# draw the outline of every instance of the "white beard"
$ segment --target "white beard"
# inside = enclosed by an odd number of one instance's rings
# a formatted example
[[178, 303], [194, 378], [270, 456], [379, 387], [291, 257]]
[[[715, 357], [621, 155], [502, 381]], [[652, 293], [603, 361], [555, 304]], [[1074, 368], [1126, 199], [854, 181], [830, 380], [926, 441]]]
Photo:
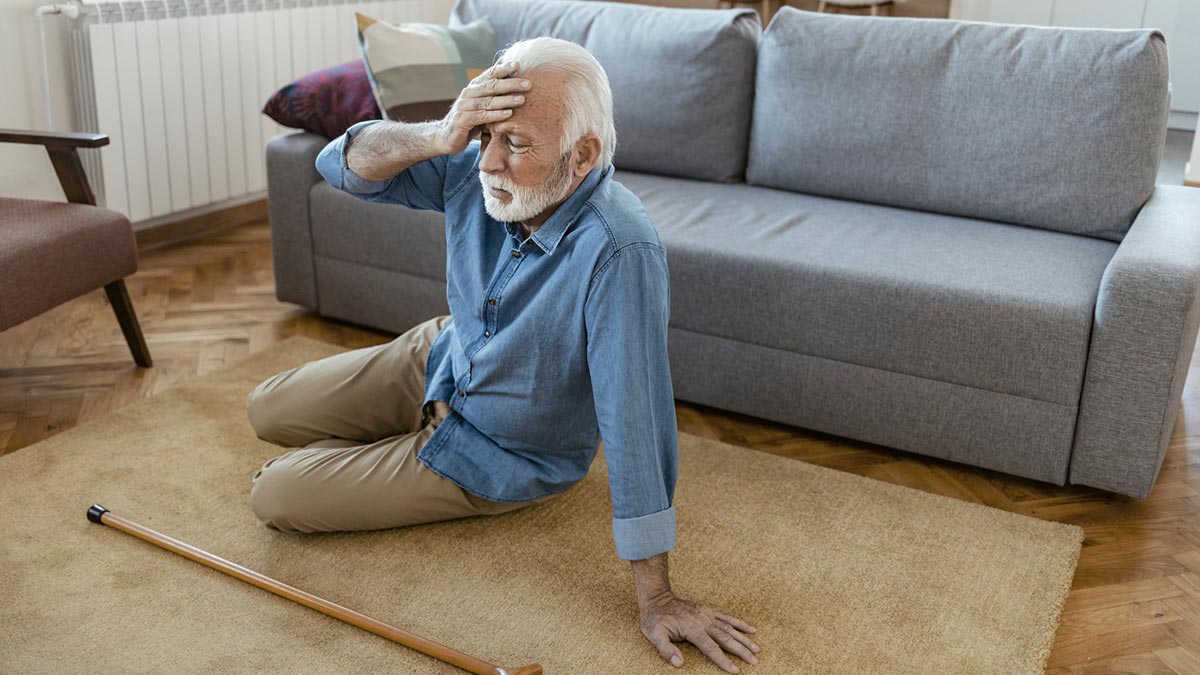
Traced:
[[[479, 175], [485, 202], [485, 209], [492, 218], [502, 222], [521, 222], [532, 218], [546, 210], [549, 206], [566, 198], [573, 177], [569, 167], [571, 152], [567, 151], [562, 157], [548, 181], [539, 186], [528, 188], [515, 185], [506, 179], [480, 171]], [[506, 191], [512, 196], [507, 204], [489, 194], [488, 187]]]

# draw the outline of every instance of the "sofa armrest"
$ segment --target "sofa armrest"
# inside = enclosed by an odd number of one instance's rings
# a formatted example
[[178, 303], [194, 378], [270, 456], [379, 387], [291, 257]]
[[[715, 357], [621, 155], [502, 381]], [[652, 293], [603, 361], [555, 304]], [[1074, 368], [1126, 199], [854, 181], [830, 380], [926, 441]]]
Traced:
[[277, 299], [298, 304], [314, 310], [318, 309], [317, 287], [314, 270], [313, 243], [311, 232], [309, 191], [313, 185], [324, 180], [315, 167], [316, 157], [329, 141], [321, 135], [305, 132], [295, 132], [273, 136], [266, 145], [268, 208]]
[[1148, 497], [1159, 471], [1173, 428], [1196, 340], [1200, 310], [1200, 189], [1159, 185], [1146, 202], [1107, 267], [1100, 284], [1070, 467], [1070, 481], [1143, 499]]

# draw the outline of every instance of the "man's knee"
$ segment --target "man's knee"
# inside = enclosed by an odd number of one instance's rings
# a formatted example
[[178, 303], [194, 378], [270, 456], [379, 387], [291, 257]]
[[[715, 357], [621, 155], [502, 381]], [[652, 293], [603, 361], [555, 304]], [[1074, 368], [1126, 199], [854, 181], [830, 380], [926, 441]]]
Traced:
[[247, 417], [257, 437], [278, 444], [274, 439], [274, 431], [278, 428], [278, 414], [271, 395], [265, 391], [266, 380], [257, 386], [251, 391], [246, 400], [246, 407]]
[[268, 526], [282, 531], [298, 533], [315, 531], [302, 522], [302, 508], [304, 500], [300, 498], [298, 487], [288, 464], [282, 463], [277, 458], [268, 462], [254, 475], [249, 502], [252, 511], [258, 519]]

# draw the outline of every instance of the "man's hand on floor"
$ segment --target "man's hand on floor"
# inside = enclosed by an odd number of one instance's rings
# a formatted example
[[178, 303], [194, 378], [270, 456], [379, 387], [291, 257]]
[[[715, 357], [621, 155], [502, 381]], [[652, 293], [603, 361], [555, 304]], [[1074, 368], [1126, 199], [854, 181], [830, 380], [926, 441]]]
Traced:
[[435, 429], [439, 424], [452, 410], [447, 403], [439, 400], [433, 400], [427, 404], [425, 412], [426, 424], [431, 424]]
[[656, 647], [663, 658], [677, 667], [682, 666], [683, 658], [680, 650], [671, 642], [687, 640], [692, 643], [726, 672], [735, 673], [740, 672], [721, 647], [752, 664], [759, 662], [752, 652], [758, 652], [760, 648], [741, 631], [755, 633], [755, 628], [739, 619], [676, 596], [672, 591], [666, 591], [640, 605], [642, 634]]

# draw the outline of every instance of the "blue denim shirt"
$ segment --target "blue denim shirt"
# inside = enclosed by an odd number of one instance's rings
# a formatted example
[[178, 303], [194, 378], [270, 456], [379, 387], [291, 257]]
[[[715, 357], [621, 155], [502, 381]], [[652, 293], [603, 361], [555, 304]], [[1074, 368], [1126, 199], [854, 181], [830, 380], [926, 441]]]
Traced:
[[673, 499], [678, 467], [678, 434], [668, 357], [669, 281], [665, 249], [639, 199], [612, 177], [614, 166], [596, 167], [541, 227], [524, 240], [518, 224], [498, 222], [486, 213], [478, 166], [480, 146], [476, 139], [463, 152], [422, 161], [386, 181], [366, 181], [347, 167], [343, 149], [360, 129], [381, 120], [359, 121], [321, 150], [315, 167], [332, 186], [364, 200], [446, 213], [447, 296], [452, 318], [433, 343], [427, 360], [425, 401], [444, 400], [452, 409], [417, 455], [420, 462], [473, 494], [495, 501], [523, 502], [564, 491], [585, 477], [603, 440], [613, 512], [612, 528], [617, 556], [627, 560], [643, 559], [673, 549], [677, 538]]

